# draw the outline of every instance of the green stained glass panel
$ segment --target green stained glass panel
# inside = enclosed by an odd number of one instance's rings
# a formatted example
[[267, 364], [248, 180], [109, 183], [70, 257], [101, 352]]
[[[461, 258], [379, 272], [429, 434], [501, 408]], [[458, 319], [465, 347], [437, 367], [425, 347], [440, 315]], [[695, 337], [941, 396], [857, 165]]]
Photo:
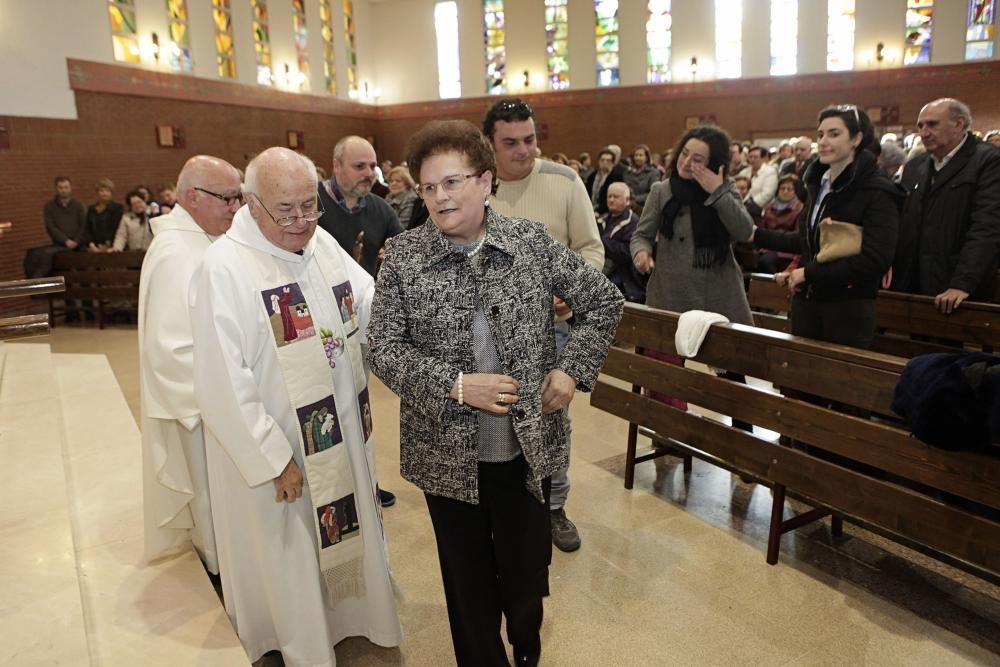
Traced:
[[112, 27], [112, 32], [123, 35], [135, 35], [136, 31], [135, 14], [133, 10], [117, 5], [109, 5], [109, 11]]

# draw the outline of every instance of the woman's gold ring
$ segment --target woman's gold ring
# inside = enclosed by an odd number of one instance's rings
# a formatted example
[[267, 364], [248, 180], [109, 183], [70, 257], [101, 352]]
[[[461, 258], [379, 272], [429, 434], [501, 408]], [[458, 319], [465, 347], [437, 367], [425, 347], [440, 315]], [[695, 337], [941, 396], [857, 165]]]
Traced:
[[502, 393], [498, 393], [498, 398], [497, 402], [500, 404], [504, 404], [504, 394]]

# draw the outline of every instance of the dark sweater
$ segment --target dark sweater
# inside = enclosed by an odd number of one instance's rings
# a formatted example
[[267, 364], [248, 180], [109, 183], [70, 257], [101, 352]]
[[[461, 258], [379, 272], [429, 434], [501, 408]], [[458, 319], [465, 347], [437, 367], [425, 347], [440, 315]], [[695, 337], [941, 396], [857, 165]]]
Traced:
[[353, 256], [353, 247], [359, 232], [364, 231], [364, 247], [360, 264], [371, 276], [376, 274], [379, 252], [387, 240], [403, 231], [395, 212], [381, 197], [366, 195], [364, 207], [355, 207], [354, 212], [347, 212], [342, 205], [333, 199], [321, 182], [318, 190], [320, 199], [325, 211], [318, 225], [333, 236], [346, 251]]
[[64, 246], [67, 240], [72, 239], [82, 246], [87, 243], [86, 210], [83, 204], [75, 199], [70, 199], [64, 207], [56, 197], [44, 204], [43, 215], [46, 229], [54, 244]]
[[96, 210], [96, 204], [90, 206], [87, 210], [87, 224], [88, 242], [98, 245], [111, 245], [114, 240], [118, 227], [124, 213], [124, 207], [121, 203], [110, 201], [101, 213]]
[[[821, 201], [816, 201], [821, 185], [821, 180], [828, 167], [817, 160], [804, 173], [809, 198], [802, 212], [797, 233], [757, 228], [754, 239], [755, 246], [801, 255], [801, 263], [805, 270], [804, 297], [821, 301], [838, 301], [875, 297], [880, 287], [881, 279], [891, 265], [897, 240], [900, 207], [903, 197], [903, 192], [878, 170], [875, 157], [863, 150], [832, 184], [830, 193]], [[819, 223], [827, 218], [864, 227], [861, 254], [823, 263], [816, 262], [814, 258], [819, 251]], [[820, 207], [815, 226], [810, 225], [813, 207]]]

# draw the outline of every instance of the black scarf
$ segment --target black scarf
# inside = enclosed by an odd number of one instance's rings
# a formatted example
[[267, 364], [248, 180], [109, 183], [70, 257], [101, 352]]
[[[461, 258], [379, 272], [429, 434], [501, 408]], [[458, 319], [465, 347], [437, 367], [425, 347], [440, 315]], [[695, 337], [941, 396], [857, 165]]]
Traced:
[[705, 204], [708, 195], [696, 181], [683, 179], [673, 173], [669, 179], [671, 190], [671, 198], [661, 211], [660, 233], [670, 241], [674, 235], [674, 222], [681, 208], [687, 206], [691, 211], [693, 238], [695, 248], [693, 266], [700, 269], [706, 269], [722, 265], [727, 259], [731, 245], [730, 236], [714, 208]]

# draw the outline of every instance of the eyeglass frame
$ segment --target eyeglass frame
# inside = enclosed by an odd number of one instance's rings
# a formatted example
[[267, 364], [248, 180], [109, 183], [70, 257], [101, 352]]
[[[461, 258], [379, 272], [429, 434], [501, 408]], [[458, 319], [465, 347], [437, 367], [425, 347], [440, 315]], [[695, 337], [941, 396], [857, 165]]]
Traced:
[[316, 200], [317, 210], [312, 212], [301, 215], [289, 216], [284, 216], [277, 218], [269, 211], [258, 194], [254, 193], [246, 193], [252, 195], [275, 224], [282, 228], [286, 228], [301, 220], [312, 223], [318, 221], [325, 212], [321, 200], [317, 195]]
[[[458, 192], [470, 178], [477, 178], [482, 176], [486, 171], [469, 174], [455, 174], [447, 176], [436, 183], [417, 183], [414, 188], [421, 199], [424, 199], [436, 193], [438, 187], [443, 185], [447, 180], [461, 177], [463, 181], [455, 184], [450, 190], [447, 185], [443, 187], [444, 191], [450, 194]], [[431, 187], [435, 189], [430, 192], [425, 192], [425, 187]]]
[[231, 206], [233, 201], [237, 201], [242, 205], [244, 202], [244, 195], [240, 190], [237, 194], [230, 196], [223, 195], [197, 186], [193, 186], [192, 189], [207, 194], [224, 202], [226, 206]]

